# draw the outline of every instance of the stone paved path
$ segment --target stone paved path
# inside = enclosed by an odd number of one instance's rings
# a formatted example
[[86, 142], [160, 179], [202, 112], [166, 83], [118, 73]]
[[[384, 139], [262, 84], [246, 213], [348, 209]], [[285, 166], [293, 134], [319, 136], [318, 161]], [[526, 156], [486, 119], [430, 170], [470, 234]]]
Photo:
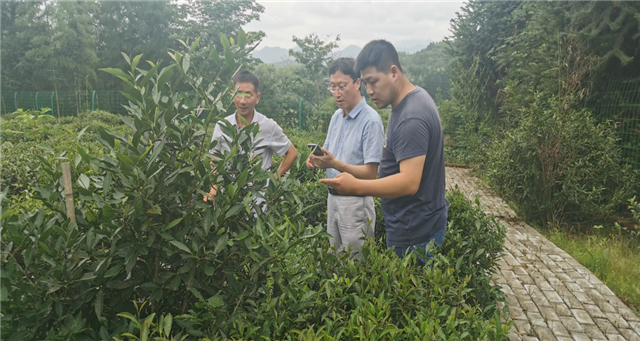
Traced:
[[498, 264], [499, 270], [494, 277], [494, 281], [500, 285], [505, 293], [511, 319], [514, 323], [509, 336], [511, 340], [627, 340], [640, 341], [640, 318], [617, 297], [605, 284], [568, 254], [549, 241], [533, 228], [518, 218], [512, 209], [496, 194], [466, 169], [446, 167], [447, 188], [453, 188], [456, 184], [468, 198], [473, 199], [478, 195], [485, 212], [494, 214], [498, 220], [507, 227], [507, 237], [505, 243], [505, 256]]

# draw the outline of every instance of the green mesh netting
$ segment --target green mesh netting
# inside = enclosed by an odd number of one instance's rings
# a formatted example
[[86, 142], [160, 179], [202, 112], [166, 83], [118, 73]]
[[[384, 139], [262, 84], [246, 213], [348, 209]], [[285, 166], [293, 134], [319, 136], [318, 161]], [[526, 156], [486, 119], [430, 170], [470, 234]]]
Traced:
[[590, 95], [586, 103], [586, 106], [593, 109], [597, 118], [603, 121], [608, 120], [613, 121], [616, 125], [620, 140], [620, 144], [625, 160], [636, 167], [640, 167], [640, 78], [619, 80], [619, 79], [606, 81], [598, 85]]

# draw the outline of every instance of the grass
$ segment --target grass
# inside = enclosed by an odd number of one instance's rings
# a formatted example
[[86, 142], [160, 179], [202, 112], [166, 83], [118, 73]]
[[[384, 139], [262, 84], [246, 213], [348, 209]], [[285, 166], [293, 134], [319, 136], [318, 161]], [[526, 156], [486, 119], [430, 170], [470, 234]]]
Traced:
[[640, 317], [640, 265], [640, 237], [608, 227], [608, 229], [595, 230], [591, 233], [575, 232], [557, 229], [542, 231], [549, 240], [568, 253], [597, 276], [601, 280]]

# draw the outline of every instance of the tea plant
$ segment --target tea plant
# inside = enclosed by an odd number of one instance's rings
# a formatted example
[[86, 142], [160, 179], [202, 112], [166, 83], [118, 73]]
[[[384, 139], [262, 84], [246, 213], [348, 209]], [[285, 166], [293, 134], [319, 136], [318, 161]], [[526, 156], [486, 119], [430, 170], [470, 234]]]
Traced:
[[[202, 84], [197, 72], [191, 69], [190, 56], [198, 43], [194, 43], [184, 52], [172, 52], [173, 63], [163, 68], [151, 62], [147, 70], [138, 67], [141, 56], [127, 59], [131, 67], [129, 72], [111, 69], [106, 70], [122, 79], [129, 101], [129, 116], [122, 118], [134, 131], [131, 137], [100, 129], [98, 139], [105, 148], [103, 157], [78, 147], [79, 162], [91, 171], [79, 175], [74, 190], [80, 195], [76, 205], [77, 225], [66, 219], [61, 202], [60, 172], [55, 168], [47, 168], [49, 183], [37, 189], [46, 210], [19, 215], [3, 207], [2, 241], [3, 289], [3, 334], [21, 339], [40, 339], [50, 335], [64, 335], [68, 338], [108, 339], [122, 331], [123, 326], [110, 318], [129, 309], [132, 298], [150, 301], [145, 309], [149, 312], [160, 311], [178, 314], [186, 312], [195, 302], [224, 302], [229, 305], [261, 295], [266, 266], [277, 258], [277, 253], [262, 237], [287, 226], [254, 214], [253, 201], [269, 176], [260, 170], [260, 163], [248, 158], [257, 126], [250, 126], [240, 131], [231, 131], [237, 144], [217, 164], [215, 177], [211, 176], [210, 151], [214, 145], [206, 133], [224, 107], [212, 84]], [[233, 55], [248, 53], [226, 40], [225, 61], [219, 61], [223, 69], [237, 70]], [[214, 206], [201, 201], [204, 193], [214, 183], [225, 183]], [[175, 71], [177, 79], [192, 85], [195, 91], [190, 95], [172, 92], [171, 85]], [[216, 307], [212, 313], [222, 323], [228, 319], [227, 312]], [[300, 227], [300, 234], [309, 232]]]
[[2, 129], [2, 144], [0, 144], [1, 164], [3, 175], [0, 181], [2, 188], [6, 190], [7, 198], [6, 204], [10, 204], [13, 210], [23, 211], [42, 207], [33, 198], [35, 194], [34, 188], [41, 186], [47, 177], [46, 169], [57, 166], [62, 162], [67, 161], [71, 163], [72, 175], [76, 179], [80, 174], [90, 172], [90, 168], [80, 165], [80, 156], [76, 150], [81, 146], [89, 153], [93, 155], [102, 155], [102, 148], [96, 137], [99, 128], [107, 128], [116, 132], [126, 132], [130, 129], [122, 124], [118, 116], [100, 111], [82, 113], [77, 117], [66, 117], [58, 120], [45, 112], [21, 111], [0, 118]]

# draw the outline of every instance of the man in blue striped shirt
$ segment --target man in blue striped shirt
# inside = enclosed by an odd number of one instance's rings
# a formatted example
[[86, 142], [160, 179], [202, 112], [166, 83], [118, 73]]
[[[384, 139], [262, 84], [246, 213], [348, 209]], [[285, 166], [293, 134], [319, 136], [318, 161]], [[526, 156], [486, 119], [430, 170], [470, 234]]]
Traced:
[[[355, 60], [351, 58], [339, 58], [330, 65], [330, 85], [328, 89], [332, 94], [339, 108], [332, 117], [322, 151], [325, 155], [319, 156], [311, 154], [307, 160], [307, 166], [311, 169], [317, 167], [326, 169], [326, 177], [330, 179], [343, 172], [347, 172], [360, 179], [376, 179], [382, 154], [384, 134], [382, 121], [377, 112], [367, 104], [360, 92], [361, 80], [354, 70]], [[332, 237], [329, 242], [337, 249], [351, 249], [355, 253], [363, 245], [365, 237], [373, 237], [376, 217], [373, 196], [344, 196], [329, 187], [327, 207], [328, 211], [327, 231]]]

